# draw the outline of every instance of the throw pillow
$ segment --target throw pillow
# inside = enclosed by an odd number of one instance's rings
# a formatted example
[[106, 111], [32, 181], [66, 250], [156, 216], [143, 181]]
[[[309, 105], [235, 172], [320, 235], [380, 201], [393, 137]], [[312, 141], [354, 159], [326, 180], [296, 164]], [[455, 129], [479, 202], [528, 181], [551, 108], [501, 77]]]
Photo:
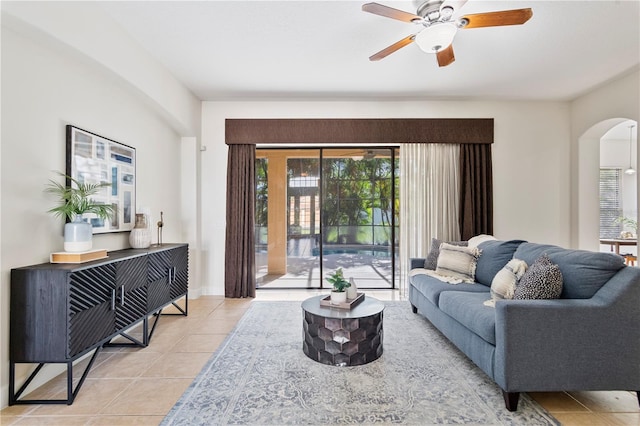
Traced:
[[492, 299], [483, 303], [487, 306], [495, 306], [495, 300], [506, 299], [513, 299], [518, 282], [527, 270], [528, 266], [523, 260], [517, 259], [512, 259], [496, 274], [491, 283], [490, 294]]
[[444, 243], [440, 244], [440, 253], [437, 260], [436, 273], [443, 276], [459, 279], [463, 282], [473, 283], [475, 279], [475, 271], [477, 263], [481, 250], [477, 248], [471, 248]]
[[480, 244], [486, 241], [488, 241], [496, 240], [495, 236], [484, 234], [480, 234], [469, 239], [468, 242], [468, 246], [471, 247], [476, 247]]
[[516, 288], [514, 295], [514, 299], [555, 299], [560, 297], [562, 291], [563, 281], [563, 277], [560, 269], [558, 265], [552, 262], [548, 255], [545, 253], [538, 257], [534, 262], [520, 280]]
[[[435, 270], [437, 266], [437, 260], [439, 255], [440, 249], [440, 245], [445, 241], [439, 240], [441, 239], [432, 238], [430, 250], [425, 260], [424, 268], [426, 269]], [[467, 241], [449, 241], [448, 244], [459, 246], [467, 246]]]

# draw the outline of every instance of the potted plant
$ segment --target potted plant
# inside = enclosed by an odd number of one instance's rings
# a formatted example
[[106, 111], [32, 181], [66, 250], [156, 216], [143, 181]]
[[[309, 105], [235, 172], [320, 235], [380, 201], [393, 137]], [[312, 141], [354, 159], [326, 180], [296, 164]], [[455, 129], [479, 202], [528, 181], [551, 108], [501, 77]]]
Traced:
[[334, 273], [330, 275], [327, 279], [328, 282], [331, 283], [333, 288], [331, 294], [331, 303], [337, 304], [341, 303], [345, 303], [347, 299], [346, 289], [350, 287], [350, 282], [345, 279], [343, 273], [342, 268], [338, 268]]
[[620, 216], [614, 220], [614, 223], [618, 223], [622, 224], [623, 228], [629, 228], [633, 231], [628, 231], [624, 230], [620, 233], [622, 238], [634, 238], [637, 234], [638, 223], [635, 219], [623, 216]]
[[64, 230], [64, 250], [68, 252], [82, 252], [92, 250], [92, 224], [83, 220], [83, 215], [87, 213], [94, 214], [101, 219], [106, 220], [111, 218], [116, 211], [114, 206], [94, 201], [91, 197], [104, 188], [111, 185], [107, 183], [82, 183], [75, 179], [62, 173], [56, 172], [65, 178], [69, 185], [63, 185], [51, 179], [47, 185], [45, 191], [58, 197], [61, 204], [47, 211], [57, 217], [64, 217], [67, 221]]

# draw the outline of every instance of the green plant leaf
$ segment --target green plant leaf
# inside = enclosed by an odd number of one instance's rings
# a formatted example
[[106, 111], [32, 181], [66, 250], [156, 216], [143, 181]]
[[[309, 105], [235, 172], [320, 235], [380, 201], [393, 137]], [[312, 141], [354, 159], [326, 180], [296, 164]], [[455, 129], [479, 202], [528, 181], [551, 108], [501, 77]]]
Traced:
[[345, 279], [344, 277], [342, 268], [338, 268], [337, 270], [326, 279], [330, 283], [331, 283], [333, 287], [333, 291], [340, 292], [344, 292], [347, 287], [348, 289], [351, 285], [350, 282]]
[[[104, 188], [112, 185], [109, 183], [81, 183], [77, 180], [60, 172], [55, 172], [60, 176], [65, 177], [65, 186], [51, 178], [45, 188], [45, 192], [56, 196], [59, 200], [59, 205], [47, 211], [57, 217], [63, 217], [71, 220], [86, 213], [92, 213], [104, 220], [111, 218], [117, 211], [112, 205], [97, 202], [90, 198]], [[71, 182], [71, 186], [66, 186], [67, 181]]]

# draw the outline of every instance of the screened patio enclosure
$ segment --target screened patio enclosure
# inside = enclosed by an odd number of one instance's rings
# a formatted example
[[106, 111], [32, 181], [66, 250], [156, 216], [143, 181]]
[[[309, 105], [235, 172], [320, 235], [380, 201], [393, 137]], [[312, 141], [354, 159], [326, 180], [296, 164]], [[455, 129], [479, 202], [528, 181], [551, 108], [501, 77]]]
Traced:
[[255, 255], [256, 265], [256, 287], [261, 288], [296, 288], [315, 289], [328, 288], [323, 278], [341, 267], [345, 276], [353, 278], [359, 288], [397, 288], [395, 267], [398, 259], [398, 147], [342, 148], [281, 149], [256, 149]]

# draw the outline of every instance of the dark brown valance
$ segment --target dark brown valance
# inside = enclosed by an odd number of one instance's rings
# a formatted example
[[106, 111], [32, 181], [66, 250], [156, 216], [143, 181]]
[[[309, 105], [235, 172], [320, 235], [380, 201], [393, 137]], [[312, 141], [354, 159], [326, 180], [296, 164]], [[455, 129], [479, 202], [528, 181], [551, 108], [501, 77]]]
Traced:
[[493, 144], [494, 130], [494, 120], [486, 118], [473, 118], [467, 119], [450, 118], [446, 119], [225, 119], [225, 141], [226, 145], [247, 144], [317, 144], [323, 143], [336, 144], [421, 143], [489, 144]]

